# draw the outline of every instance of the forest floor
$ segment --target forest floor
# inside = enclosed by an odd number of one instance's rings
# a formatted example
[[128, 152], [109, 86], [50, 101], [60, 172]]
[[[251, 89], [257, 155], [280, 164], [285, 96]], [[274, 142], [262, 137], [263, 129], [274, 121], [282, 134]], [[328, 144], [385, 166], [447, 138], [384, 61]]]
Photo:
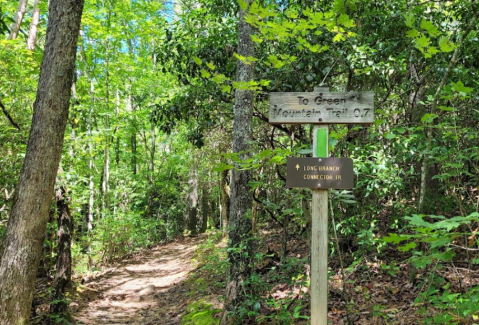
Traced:
[[204, 237], [183, 238], [167, 244], [155, 247], [120, 263], [115, 267], [104, 271], [80, 285], [77, 290], [78, 294], [69, 305], [77, 325], [121, 324], [142, 325], [151, 325], [155, 324], [170, 325], [179, 324], [186, 311], [188, 304], [198, 298], [193, 295], [197, 283], [187, 280], [195, 268], [194, 255], [199, 243]]
[[[138, 325], [215, 325], [219, 323], [226, 280], [225, 243], [215, 236], [202, 235], [198, 237], [183, 237], [167, 244], [157, 246], [126, 259], [109, 268], [83, 279], [82, 284], [76, 283], [72, 292], [70, 308], [76, 324], [81, 325], [123, 324]], [[396, 250], [390, 250], [380, 258], [377, 254], [365, 255], [351, 264], [351, 257], [344, 253], [346, 281], [343, 282], [339, 258], [333, 256], [329, 260], [330, 271], [328, 309], [328, 318], [332, 325], [401, 325], [420, 324], [423, 317], [437, 315], [440, 311], [426, 301], [416, 301], [426, 291], [430, 291], [433, 285], [427, 269], [417, 273], [415, 284], [411, 283], [409, 266], [404, 257], [398, 256]], [[265, 259], [255, 267], [259, 276], [255, 285], [264, 297], [254, 298], [258, 305], [257, 324], [288, 324], [303, 325], [308, 324], [310, 299], [307, 285], [309, 248], [305, 239], [300, 236], [290, 237], [287, 261], [280, 263], [278, 253], [281, 249], [281, 233], [275, 231], [261, 233], [262, 240], [257, 249], [263, 252]], [[443, 267], [441, 271], [435, 270], [441, 277], [434, 277], [434, 282], [441, 287], [447, 284], [452, 293], [479, 285], [479, 273], [459, 268]], [[476, 324], [454, 316], [454, 311], [445, 310], [455, 319], [465, 324]], [[403, 263], [388, 263], [389, 258], [396, 261], [403, 259]], [[349, 302], [347, 309], [345, 301]]]

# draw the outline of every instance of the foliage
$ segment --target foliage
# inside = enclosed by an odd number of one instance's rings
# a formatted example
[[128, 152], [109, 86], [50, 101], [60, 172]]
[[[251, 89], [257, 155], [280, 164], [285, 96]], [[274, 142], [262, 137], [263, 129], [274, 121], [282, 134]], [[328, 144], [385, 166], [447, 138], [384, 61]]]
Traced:
[[[461, 216], [449, 218], [442, 216], [428, 215], [414, 215], [407, 218], [412, 234], [391, 234], [383, 239], [386, 243], [401, 244], [398, 249], [404, 252], [412, 251], [411, 262], [418, 268], [431, 267], [429, 278], [424, 280], [423, 286], [424, 290], [420, 293], [415, 302], [419, 304], [428, 303], [436, 311], [423, 307], [419, 309], [419, 313], [425, 316], [423, 322], [427, 324], [457, 324], [470, 317], [477, 317], [479, 310], [476, 303], [479, 298], [476, 287], [466, 288], [464, 293], [454, 291], [450, 289], [451, 282], [446, 282], [444, 278], [438, 274], [443, 264], [453, 262], [458, 250], [464, 250], [468, 251], [470, 246], [476, 246], [477, 242], [476, 235], [476, 230], [472, 231], [470, 226], [479, 222], [479, 213], [475, 212], [465, 217]], [[479, 260], [476, 255], [467, 254], [468, 264], [477, 264]], [[464, 247], [457, 244], [465, 240]], [[419, 245], [427, 247], [421, 249]]]
[[189, 304], [186, 309], [188, 313], [182, 318], [181, 325], [214, 325], [219, 324], [219, 319], [213, 317], [222, 310], [212, 308], [212, 305], [201, 301], [197, 301]]
[[[414, 215], [411, 217], [405, 217], [409, 223], [408, 227], [415, 232], [412, 234], [391, 234], [383, 239], [385, 242], [398, 244], [404, 241], [409, 242], [397, 248], [405, 252], [415, 249], [419, 243], [427, 244], [428, 248], [427, 253], [420, 251], [415, 251], [411, 260], [417, 267], [422, 268], [438, 261], [447, 262], [452, 261], [455, 255], [455, 250], [462, 247], [452, 243], [468, 236], [468, 242], [464, 249], [467, 249], [467, 245], [472, 246], [476, 244], [475, 231], [473, 235], [470, 226], [469, 231], [463, 232], [467, 229], [466, 227], [479, 221], [479, 213], [475, 212], [466, 217], [460, 216], [449, 218], [442, 216], [428, 215], [430, 216], [418, 215]], [[479, 262], [479, 258], [471, 261], [475, 263]]]

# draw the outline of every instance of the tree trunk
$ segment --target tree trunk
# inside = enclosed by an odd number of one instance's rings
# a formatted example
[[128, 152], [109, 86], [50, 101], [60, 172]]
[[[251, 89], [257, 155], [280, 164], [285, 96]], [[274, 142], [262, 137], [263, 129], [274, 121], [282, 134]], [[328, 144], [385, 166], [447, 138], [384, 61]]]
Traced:
[[[116, 166], [118, 166], [120, 161], [120, 136], [118, 135], [116, 136], [115, 151], [115, 160]], [[120, 96], [119, 89], [117, 86], [116, 93], [116, 117], [118, 120], [120, 113]]]
[[[126, 103], [126, 111], [130, 113], [131, 114], [133, 123], [131, 123], [131, 135], [130, 139], [131, 149], [131, 166], [133, 175], [136, 175], [138, 173], [137, 152], [137, 142], [135, 125], [134, 121], [135, 119], [134, 115], [135, 109], [133, 105], [133, 99], [131, 85], [127, 85], [126, 87], [128, 95], [127, 94]], [[132, 49], [129, 50], [132, 51]]]
[[198, 189], [198, 175], [196, 169], [196, 161], [192, 161], [194, 162], [190, 168], [189, 177], [188, 205], [188, 230], [191, 236], [197, 235], [197, 229], [196, 231], [197, 223]]
[[39, 0], [35, 0], [33, 9], [32, 22], [31, 22], [29, 34], [27, 42], [27, 48], [32, 51], [34, 50], [36, 45], [37, 35], [39, 20], [40, 15]]
[[[105, 125], [106, 133], [105, 137], [104, 158], [103, 178], [102, 187], [103, 192], [102, 203], [102, 214], [109, 213], [110, 209], [110, 128], [109, 109], [110, 111], [109, 102], [109, 74], [107, 69], [106, 75], [105, 91], [106, 103], [106, 109], [107, 113], [105, 119]], [[108, 59], [107, 61], [107, 68], [108, 70]]]
[[202, 188], [201, 207], [202, 221], [200, 233], [205, 233], [207, 229], [209, 211], [208, 192], [208, 188], [207, 184], [203, 184]]
[[[110, 41], [111, 40], [107, 39], [105, 51], [106, 51], [105, 56], [106, 69], [105, 82], [105, 109], [107, 114], [105, 116], [105, 127], [106, 131], [105, 137], [104, 160], [104, 169], [102, 187], [103, 192], [102, 203], [102, 213], [104, 218], [105, 214], [110, 212], [110, 143], [111, 139], [110, 120], [110, 75], [109, 67], [110, 59]], [[107, 15], [107, 33], [111, 32], [110, 31], [111, 19], [111, 5]]]
[[[53, 245], [55, 238], [55, 233], [48, 228], [51, 228], [47, 226], [45, 232], [42, 255], [41, 257], [39, 266], [37, 271], [37, 275], [41, 274], [40, 275], [44, 277], [49, 277], [51, 273], [52, 268], [55, 262], [53, 258], [53, 252], [54, 254]], [[52, 204], [49, 209], [47, 225], [52, 223], [55, 218], [55, 210]]]
[[94, 170], [93, 141], [93, 137], [92, 133], [93, 125], [93, 119], [94, 101], [95, 103], [94, 94], [95, 90], [93, 80], [90, 74], [90, 100], [91, 98], [89, 116], [87, 122], [88, 141], [89, 161], [89, 201], [88, 206], [87, 229], [87, 242], [84, 248], [87, 252], [89, 257], [89, 261], [88, 264], [90, 270], [92, 266], [91, 257], [91, 246], [92, 238], [94, 207]]
[[73, 218], [72, 218], [69, 206], [69, 198], [64, 187], [57, 190], [55, 197], [57, 202], [58, 220], [58, 245], [57, 250], [56, 273], [54, 285], [54, 300], [57, 303], [52, 303], [50, 307], [50, 313], [63, 313], [67, 311], [67, 304], [65, 300], [65, 290], [70, 283], [71, 279], [72, 269], [71, 246], [73, 230]]
[[228, 184], [228, 177], [229, 171], [224, 169], [221, 173], [221, 182], [220, 186], [221, 194], [221, 218], [223, 234], [223, 237], [226, 237], [228, 234], [228, 222], [230, 210], [230, 192]]
[[72, 82], [74, 73], [76, 52], [81, 16], [83, 8], [83, 0], [51, 0], [49, 7], [49, 18], [46, 36], [45, 49], [40, 74], [37, 95], [34, 105], [34, 112], [26, 154], [17, 186], [17, 190], [8, 224], [0, 265], [0, 324], [17, 325], [28, 324], [37, 268], [41, 256], [43, 239], [48, 219], [48, 211], [61, 155], [65, 129], [67, 123]]
[[[250, 170], [233, 169], [231, 189], [231, 206], [229, 222], [229, 247], [233, 248], [229, 252], [230, 266], [223, 313], [221, 324], [226, 324], [234, 319], [228, 319], [228, 314], [236, 311], [237, 307], [241, 305], [245, 295], [250, 291], [243, 283], [251, 275], [253, 250], [251, 236], [252, 227], [251, 216], [247, 216], [248, 210], [251, 215], [252, 199], [248, 184], [252, 178]], [[233, 152], [238, 153], [241, 160], [245, 160], [250, 157], [250, 141], [252, 141], [252, 115], [254, 96], [254, 91], [236, 88], [235, 94], [233, 137]], [[254, 31], [252, 26], [245, 21], [245, 10], [240, 9], [238, 27], [238, 55], [245, 57], [255, 57], [254, 45], [250, 37]], [[237, 82], [247, 82], [254, 79], [254, 63], [247, 64], [239, 60], [237, 66]], [[244, 247], [244, 251], [239, 251], [240, 244]], [[253, 0], [247, 0], [248, 6]]]
[[17, 9], [15, 16], [15, 19], [11, 26], [10, 31], [10, 35], [9, 33], [8, 39], [16, 39], [20, 30], [21, 23], [24, 17], [26, 11], [26, 7], [28, 2], [28, 0], [20, 0]]

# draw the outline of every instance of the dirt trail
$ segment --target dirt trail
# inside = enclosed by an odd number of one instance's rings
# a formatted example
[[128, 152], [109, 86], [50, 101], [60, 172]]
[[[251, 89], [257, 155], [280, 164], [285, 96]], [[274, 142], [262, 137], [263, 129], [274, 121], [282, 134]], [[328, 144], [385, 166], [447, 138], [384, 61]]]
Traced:
[[184, 283], [194, 266], [191, 259], [200, 241], [198, 238], [186, 238], [179, 241], [156, 247], [136, 257], [117, 267], [110, 269], [100, 276], [84, 284], [86, 288], [80, 300], [73, 299], [74, 301], [71, 305], [74, 319], [78, 325], [103, 324], [160, 325], [169, 325], [180, 324], [180, 318], [188, 302], [188, 288]]

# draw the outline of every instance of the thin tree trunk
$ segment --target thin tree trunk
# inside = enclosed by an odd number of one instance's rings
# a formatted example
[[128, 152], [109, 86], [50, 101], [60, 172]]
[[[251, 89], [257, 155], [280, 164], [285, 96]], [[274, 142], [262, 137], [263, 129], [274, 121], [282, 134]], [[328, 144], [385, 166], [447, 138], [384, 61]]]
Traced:
[[89, 116], [87, 121], [88, 137], [89, 166], [89, 202], [88, 206], [87, 229], [87, 236], [86, 251], [88, 252], [89, 260], [88, 265], [90, 270], [92, 266], [91, 255], [91, 248], [92, 238], [94, 207], [94, 172], [93, 168], [94, 163], [93, 148], [93, 137], [92, 133], [93, 125], [93, 119], [94, 101], [95, 103], [94, 94], [95, 90], [93, 80], [90, 75], [90, 99], [91, 97]]
[[[228, 254], [230, 262], [229, 276], [226, 291], [223, 314], [221, 321], [222, 325], [235, 320], [227, 318], [230, 312], [234, 313], [250, 290], [244, 283], [251, 274], [253, 250], [251, 236], [252, 226], [251, 217], [246, 214], [251, 213], [252, 199], [248, 184], [252, 178], [250, 170], [233, 169], [231, 189], [231, 206], [229, 222], [229, 245], [230, 249]], [[252, 139], [252, 115], [254, 96], [254, 91], [236, 88], [235, 94], [233, 137], [233, 152], [238, 153], [240, 160], [245, 160], [250, 157], [250, 143]], [[245, 10], [240, 9], [238, 27], [238, 55], [245, 57], [255, 57], [255, 52], [251, 36], [254, 32], [253, 27], [245, 21]], [[248, 82], [254, 79], [254, 63], [247, 64], [239, 60], [237, 66], [237, 82]], [[247, 0], [248, 6], [252, 3], [252, 0]], [[240, 251], [239, 246], [245, 247]]]
[[26, 7], [28, 2], [28, 0], [19, 0], [19, 4], [15, 15], [15, 19], [11, 26], [10, 31], [10, 35], [9, 33], [8, 39], [16, 39], [18, 36], [20, 29], [21, 23], [24, 17], [26, 11]]
[[[110, 211], [110, 130], [109, 107], [109, 82], [108, 78], [109, 74], [107, 70], [106, 76], [106, 81], [105, 85], [106, 91], [106, 108], [107, 114], [105, 118], [105, 126], [106, 132], [105, 139], [104, 158], [103, 179], [102, 186], [103, 194], [102, 207], [103, 213]], [[108, 62], [107, 64], [107, 68], [108, 70]]]
[[[120, 160], [120, 139], [119, 135], [116, 136], [115, 151], [115, 162], [118, 167]], [[120, 98], [119, 89], [117, 86], [116, 93], [116, 117], [118, 120], [120, 113]]]
[[151, 145], [150, 150], [149, 169], [149, 173], [150, 173], [149, 177], [149, 181], [152, 186], [154, 179], [154, 162], [156, 150], [156, 129], [154, 124], [152, 122], [151, 129]]
[[221, 191], [221, 218], [223, 235], [224, 239], [228, 234], [228, 222], [230, 211], [230, 190], [228, 184], [228, 179], [229, 171], [224, 169], [221, 173], [220, 189]]
[[206, 183], [202, 186], [201, 208], [202, 220], [201, 228], [200, 233], [205, 233], [207, 229], [209, 211], [208, 192], [208, 187]]
[[[137, 154], [137, 140], [135, 126], [133, 122], [131, 126], [132, 133], [130, 137], [131, 151], [131, 164], [132, 172], [135, 176], [136, 175], [138, 171]], [[126, 111], [132, 115], [132, 120], [134, 120], [134, 112], [135, 110], [132, 102], [133, 100], [131, 85], [127, 85], [127, 90], [128, 94], [126, 100]]]
[[[110, 55], [109, 57], [110, 49], [110, 42], [107, 38], [105, 58], [106, 68], [105, 91], [105, 107], [106, 111], [105, 120], [105, 125], [106, 133], [105, 137], [104, 160], [104, 170], [102, 186], [103, 192], [102, 203], [102, 207], [103, 213], [110, 211], [110, 139], [111, 135], [110, 124], [110, 77], [109, 71]], [[111, 11], [112, 9], [110, 5], [107, 17], [107, 32], [111, 31], [110, 30], [111, 24]]]
[[71, 279], [72, 269], [71, 246], [73, 230], [73, 219], [70, 212], [69, 203], [70, 199], [67, 195], [66, 191], [64, 187], [60, 187], [57, 191], [55, 196], [57, 204], [58, 218], [58, 244], [57, 251], [56, 272], [54, 284], [54, 301], [57, 303], [52, 303], [50, 307], [50, 313], [62, 313], [66, 312], [68, 306], [65, 300], [65, 289], [70, 285]]
[[198, 190], [198, 174], [196, 170], [196, 162], [193, 154], [193, 160], [192, 165], [189, 172], [189, 179], [188, 202], [188, 230], [191, 236], [195, 236], [197, 233], [197, 224]]
[[0, 324], [17, 325], [27, 325], [29, 321], [36, 274], [42, 251], [43, 239], [48, 219], [48, 212], [62, 150], [65, 129], [67, 123], [72, 82], [74, 73], [77, 44], [83, 5], [83, 0], [51, 0], [49, 7], [49, 18], [46, 36], [45, 49], [40, 74], [37, 95], [34, 105], [34, 112], [26, 154], [17, 186], [17, 190], [7, 228], [0, 266]]
[[27, 42], [27, 48], [32, 51], [34, 50], [36, 45], [37, 35], [39, 20], [40, 15], [39, 0], [35, 0], [34, 3], [33, 11], [32, 20], [30, 27], [29, 34]]
[[136, 175], [138, 171], [137, 156], [137, 146], [136, 133], [134, 130], [133, 133], [130, 138], [132, 155], [131, 161], [132, 171], [134, 175]]

